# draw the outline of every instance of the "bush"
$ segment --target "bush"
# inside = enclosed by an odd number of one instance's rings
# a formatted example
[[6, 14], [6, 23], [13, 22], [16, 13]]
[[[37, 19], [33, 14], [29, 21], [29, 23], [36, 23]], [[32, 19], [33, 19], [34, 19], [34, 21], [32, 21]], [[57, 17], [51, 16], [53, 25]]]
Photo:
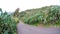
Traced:
[[15, 19], [13, 19], [11, 15], [10, 15], [5, 12], [4, 14], [3, 12], [1, 16], [0, 14], [0, 34], [17, 34], [16, 27], [16, 23]]
[[26, 11], [25, 10], [26, 14], [23, 16], [22, 20], [23, 19], [25, 23], [29, 24], [33, 24], [32, 25], [37, 23], [40, 24], [40, 23], [45, 24], [55, 24], [59, 23], [60, 25], [59, 20], [60, 22], [60, 6], [52, 5], [53, 6], [48, 6], [37, 9], [33, 9]]

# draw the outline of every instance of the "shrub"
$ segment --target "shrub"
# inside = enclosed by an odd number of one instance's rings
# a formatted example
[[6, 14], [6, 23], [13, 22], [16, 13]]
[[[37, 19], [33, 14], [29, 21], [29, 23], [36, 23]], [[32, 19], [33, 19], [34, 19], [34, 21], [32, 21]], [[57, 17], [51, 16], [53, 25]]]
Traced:
[[4, 14], [3, 12], [1, 16], [0, 14], [0, 34], [17, 34], [16, 27], [16, 22], [12, 17], [11, 15], [10, 15], [5, 12]]

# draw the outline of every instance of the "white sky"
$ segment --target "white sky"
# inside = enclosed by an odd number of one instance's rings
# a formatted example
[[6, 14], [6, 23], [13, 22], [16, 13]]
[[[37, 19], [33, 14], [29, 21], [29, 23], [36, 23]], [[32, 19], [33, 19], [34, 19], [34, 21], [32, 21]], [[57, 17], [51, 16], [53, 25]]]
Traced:
[[60, 4], [60, 0], [0, 0], [0, 8], [2, 8], [2, 9], [7, 11], [7, 12], [11, 11], [12, 13], [16, 8], [20, 8], [21, 11], [28, 9], [37, 8], [44, 7], [42, 6], [54, 5], [60, 5], [59, 2]]

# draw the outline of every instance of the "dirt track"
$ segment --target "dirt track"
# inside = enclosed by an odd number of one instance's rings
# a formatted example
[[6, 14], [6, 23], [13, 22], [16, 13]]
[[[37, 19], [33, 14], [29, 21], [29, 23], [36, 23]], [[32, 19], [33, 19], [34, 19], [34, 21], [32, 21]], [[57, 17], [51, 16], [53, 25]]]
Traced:
[[20, 22], [17, 26], [18, 31], [17, 29], [18, 33], [19, 34], [60, 34], [60, 28], [38, 28], [34, 26], [29, 26], [31, 25], [24, 24]]

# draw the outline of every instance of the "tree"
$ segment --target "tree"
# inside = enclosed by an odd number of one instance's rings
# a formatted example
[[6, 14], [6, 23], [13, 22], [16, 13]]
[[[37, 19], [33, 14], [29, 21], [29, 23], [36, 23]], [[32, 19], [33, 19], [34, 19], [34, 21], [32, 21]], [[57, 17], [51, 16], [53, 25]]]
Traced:
[[4, 14], [3, 13], [1, 7], [0, 10], [0, 15]]
[[17, 17], [19, 16], [19, 8], [17, 8], [14, 13], [14, 16]]

